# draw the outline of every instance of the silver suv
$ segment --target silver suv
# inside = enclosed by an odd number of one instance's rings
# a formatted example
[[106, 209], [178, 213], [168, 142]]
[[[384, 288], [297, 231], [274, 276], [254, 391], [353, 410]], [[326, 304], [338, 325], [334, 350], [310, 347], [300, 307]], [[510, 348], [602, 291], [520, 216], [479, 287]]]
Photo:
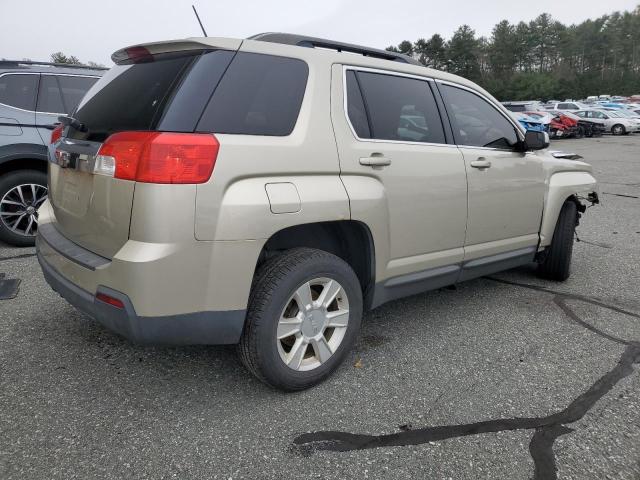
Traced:
[[299, 390], [320, 382], [342, 363], [356, 340], [363, 312], [392, 300], [536, 261], [543, 276], [561, 281], [568, 277], [575, 226], [586, 201], [597, 202], [596, 182], [587, 163], [557, 158], [543, 151], [549, 140], [544, 132], [525, 132], [490, 94], [463, 78], [422, 67], [403, 55], [320, 39], [281, 34], [261, 34], [250, 39], [198, 38], [134, 46], [118, 51], [112, 57], [116, 64], [87, 94], [71, 117], [54, 134], [50, 148], [49, 199], [40, 209], [38, 256], [47, 282], [68, 301], [109, 328], [136, 342], [183, 344], [236, 344], [244, 364], [262, 381], [285, 390]]
[[0, 240], [19, 246], [33, 246], [37, 229], [37, 209], [46, 198], [47, 147], [52, 131], [58, 122], [58, 116], [70, 113], [87, 91], [102, 74], [104, 70], [79, 66], [20, 61], [4, 61], [0, 62]]

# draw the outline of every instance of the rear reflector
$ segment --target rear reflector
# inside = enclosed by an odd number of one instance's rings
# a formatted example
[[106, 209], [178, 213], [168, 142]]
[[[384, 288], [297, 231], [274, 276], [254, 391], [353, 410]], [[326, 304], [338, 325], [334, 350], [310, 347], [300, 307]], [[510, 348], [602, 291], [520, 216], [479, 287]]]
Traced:
[[175, 184], [194, 184], [207, 182], [211, 176], [216, 160], [219, 148], [218, 140], [211, 134], [200, 134], [134, 131], [117, 133], [108, 137], [98, 152], [94, 168], [94, 173], [122, 179], [146, 183]]
[[117, 308], [124, 309], [124, 303], [120, 300], [103, 293], [97, 293], [96, 295], [96, 299], [108, 304]]
[[57, 142], [61, 137], [62, 136], [63, 128], [64, 128], [62, 124], [58, 124], [54, 129], [51, 134], [51, 136], [50, 143], [53, 144]]

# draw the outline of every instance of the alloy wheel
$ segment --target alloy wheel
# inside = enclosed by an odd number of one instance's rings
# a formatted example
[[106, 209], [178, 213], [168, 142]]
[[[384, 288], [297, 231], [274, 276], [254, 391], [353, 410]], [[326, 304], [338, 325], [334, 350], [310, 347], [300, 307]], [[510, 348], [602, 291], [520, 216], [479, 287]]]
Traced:
[[31, 183], [29, 184], [21, 184], [12, 188], [4, 195], [0, 201], [0, 219], [5, 226], [14, 233], [27, 237], [32, 237], [36, 235], [37, 231], [38, 219], [37, 210], [47, 197], [47, 188], [42, 185]]
[[306, 282], [298, 287], [287, 302], [278, 322], [276, 338], [278, 350], [281, 359], [289, 368], [299, 371], [308, 371], [316, 368], [328, 361], [337, 350], [345, 337], [349, 320], [349, 304], [345, 289], [336, 280], [327, 278], [317, 278]]

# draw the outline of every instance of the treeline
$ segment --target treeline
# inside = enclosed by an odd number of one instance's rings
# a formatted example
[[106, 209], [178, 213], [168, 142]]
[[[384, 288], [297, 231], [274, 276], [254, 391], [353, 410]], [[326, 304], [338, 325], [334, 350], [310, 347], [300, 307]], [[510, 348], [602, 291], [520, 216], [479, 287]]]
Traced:
[[548, 14], [542, 14], [531, 22], [514, 24], [504, 20], [494, 26], [490, 38], [476, 36], [475, 31], [467, 25], [460, 26], [448, 41], [438, 34], [414, 42], [406, 41], [386, 49], [411, 55], [425, 65], [460, 75], [477, 82], [501, 100], [520, 100], [577, 99], [599, 94], [626, 95], [640, 94], [640, 5], [633, 12], [618, 12], [574, 25], [567, 26], [555, 20]]
[[104, 68], [105, 66], [101, 64], [91, 61], [89, 61], [86, 63], [81, 62], [78, 58], [72, 55], [68, 56], [61, 52], [56, 52], [51, 54], [50, 58], [52, 63], [69, 64], [74, 65], [87, 66], [97, 68]]

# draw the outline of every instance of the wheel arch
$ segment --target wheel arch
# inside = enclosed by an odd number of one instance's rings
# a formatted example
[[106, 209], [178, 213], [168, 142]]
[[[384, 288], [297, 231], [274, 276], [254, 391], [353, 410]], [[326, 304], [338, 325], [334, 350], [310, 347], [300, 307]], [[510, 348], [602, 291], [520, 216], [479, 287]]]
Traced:
[[30, 169], [45, 172], [47, 171], [48, 150], [46, 146], [40, 144], [22, 143], [0, 146], [0, 175], [13, 171]]
[[301, 224], [287, 227], [275, 232], [264, 244], [259, 254], [256, 266], [256, 270], [268, 259], [288, 249], [299, 247], [315, 248], [334, 254], [349, 264], [356, 274], [360, 282], [363, 294], [364, 308], [368, 309], [371, 304], [373, 290], [375, 283], [375, 246], [371, 231], [365, 223], [353, 220], [339, 220]]
[[578, 207], [578, 211], [584, 211], [584, 206], [580, 201], [581, 197], [587, 199], [590, 194], [597, 193], [597, 183], [594, 177], [589, 172], [583, 171], [577, 171], [573, 172], [559, 172], [552, 175], [549, 182], [549, 188], [546, 199], [542, 219], [540, 233], [540, 249], [547, 247], [551, 244], [556, 224], [562, 207], [566, 201], [574, 201]]

